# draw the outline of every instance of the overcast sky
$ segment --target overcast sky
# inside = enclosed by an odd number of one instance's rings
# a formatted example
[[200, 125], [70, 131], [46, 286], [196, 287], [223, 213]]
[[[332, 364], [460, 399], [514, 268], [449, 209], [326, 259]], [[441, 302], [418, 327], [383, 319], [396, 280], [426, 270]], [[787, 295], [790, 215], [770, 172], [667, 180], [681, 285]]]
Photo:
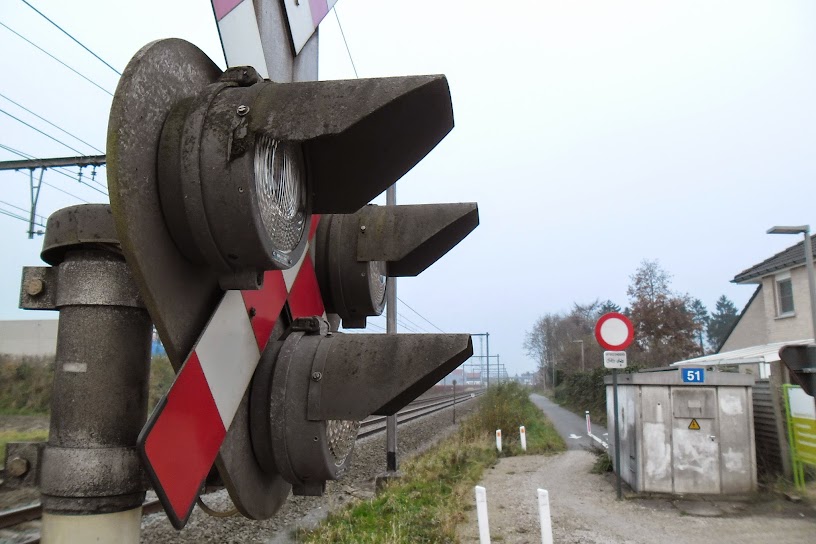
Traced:
[[[360, 78], [444, 72], [450, 81], [456, 126], [450, 135], [398, 184], [398, 203], [478, 201], [482, 223], [466, 240], [418, 278], [400, 280], [398, 296], [445, 332], [490, 332], [490, 348], [513, 373], [536, 368], [521, 348], [525, 334], [541, 314], [569, 309], [572, 303], [610, 299], [625, 307], [628, 279], [643, 259], [657, 259], [673, 276], [673, 288], [701, 299], [711, 310], [722, 293], [742, 308], [754, 289], [729, 283], [735, 274], [798, 241], [797, 237], [764, 234], [775, 224], [813, 224], [816, 118], [816, 5], [812, 2], [751, 2], [561, 1], [473, 2], [340, 0], [336, 7]], [[0, 145], [40, 158], [100, 153], [8, 102], [8, 98], [103, 151], [111, 97], [9, 31], [9, 27], [112, 93], [119, 76], [63, 35], [19, 0], [2, 0], [0, 12]], [[142, 45], [157, 38], [181, 37], [198, 45], [223, 67], [224, 63], [209, 0], [143, 0], [139, 2], [28, 0], [119, 71]], [[0, 215], [2, 258], [0, 265], [0, 319], [43, 318], [44, 314], [17, 310], [21, 266], [38, 264], [42, 239], [27, 240], [25, 222]], [[41, 216], [82, 201], [106, 202], [104, 167], [92, 182], [87, 168], [80, 184], [74, 176], [47, 171], [38, 209]], [[355, 77], [333, 13], [320, 26], [320, 79], [343, 79]], [[26, 216], [28, 207], [28, 173], [0, 172], [0, 210]], [[400, 320], [411, 329], [436, 330], [403, 306]], [[71, 146], [71, 150], [2, 113], [11, 114]], [[0, 146], [0, 161], [20, 158]]]

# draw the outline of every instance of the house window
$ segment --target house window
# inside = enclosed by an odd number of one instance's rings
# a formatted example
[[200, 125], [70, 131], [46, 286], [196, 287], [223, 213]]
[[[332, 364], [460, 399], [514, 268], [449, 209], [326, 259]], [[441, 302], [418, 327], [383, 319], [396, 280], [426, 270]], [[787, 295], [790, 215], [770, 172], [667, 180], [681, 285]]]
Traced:
[[794, 305], [792, 285], [791, 279], [789, 274], [782, 276], [777, 276], [776, 281], [777, 304], [778, 316], [784, 316], [794, 314]]

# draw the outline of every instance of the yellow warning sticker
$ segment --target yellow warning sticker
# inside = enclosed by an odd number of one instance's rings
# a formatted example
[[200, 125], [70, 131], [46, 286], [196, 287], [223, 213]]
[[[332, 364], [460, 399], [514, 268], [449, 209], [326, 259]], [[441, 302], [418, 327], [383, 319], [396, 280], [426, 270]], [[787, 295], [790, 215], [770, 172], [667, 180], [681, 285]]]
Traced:
[[696, 419], [692, 419], [691, 423], [689, 424], [688, 429], [693, 430], [700, 430], [700, 426]]

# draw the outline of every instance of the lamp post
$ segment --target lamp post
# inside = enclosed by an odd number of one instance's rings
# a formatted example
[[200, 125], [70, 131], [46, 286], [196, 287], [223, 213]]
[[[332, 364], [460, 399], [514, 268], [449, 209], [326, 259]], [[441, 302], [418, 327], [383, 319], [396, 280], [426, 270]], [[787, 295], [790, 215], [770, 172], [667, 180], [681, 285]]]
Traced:
[[584, 345], [584, 341], [582, 340], [574, 340], [571, 342], [575, 343], [579, 343], [581, 348], [581, 372], [585, 372], [585, 366]]
[[804, 253], [806, 269], [808, 277], [812, 324], [814, 341], [816, 341], [816, 276], [814, 272], [812, 245], [809, 225], [802, 225], [798, 226], [774, 226], [766, 232], [769, 234], [803, 234], [804, 238]]

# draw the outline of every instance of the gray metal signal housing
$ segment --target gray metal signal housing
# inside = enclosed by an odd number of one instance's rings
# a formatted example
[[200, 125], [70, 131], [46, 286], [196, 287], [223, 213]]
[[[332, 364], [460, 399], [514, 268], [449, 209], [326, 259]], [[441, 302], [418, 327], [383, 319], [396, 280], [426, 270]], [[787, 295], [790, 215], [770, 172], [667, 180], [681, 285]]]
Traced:
[[799, 384], [808, 395], [816, 396], [816, 345], [792, 345], [784, 346], [779, 352], [782, 362], [787, 366], [791, 373], [791, 377]]
[[469, 334], [426, 334], [396, 335], [331, 333], [325, 321], [316, 317], [297, 320], [281, 339], [267, 345], [253, 379], [251, 401], [251, 431], [254, 450], [260, 464], [268, 473], [279, 473], [292, 486], [295, 495], [321, 495], [327, 480], [340, 478], [349, 463], [360, 421], [371, 415], [393, 415], [440, 380], [472, 355], [472, 342]]
[[[222, 71], [196, 47], [181, 39], [155, 41], [138, 52], [124, 70], [112, 103], [107, 146], [109, 192], [118, 238], [136, 284], [175, 369], [179, 370], [216, 307], [224, 288], [258, 288], [261, 271], [289, 265], [270, 254], [256, 222], [257, 207], [246, 187], [253, 174], [249, 158], [257, 138], [267, 137], [299, 147], [302, 152], [307, 187], [307, 214], [354, 214], [419, 162], [454, 127], [450, 95], [445, 76], [418, 76], [348, 81], [277, 83], [260, 80], [249, 66]], [[254, 519], [267, 519], [277, 512], [293, 485], [298, 492], [316, 493], [321, 482], [342, 472], [344, 447], [332, 442], [335, 421], [350, 421], [366, 412], [390, 412], [419, 394], [473, 352], [466, 334], [422, 339], [329, 336], [325, 327], [295, 327], [285, 308], [269, 341], [251, 387], [244, 396], [216, 460], [217, 470], [241, 514]], [[435, 222], [442, 236], [428, 230], [413, 239], [401, 211], [363, 211], [361, 216], [379, 235], [371, 242], [357, 240], [356, 264], [391, 275], [414, 275], [432, 263], [479, 222], [474, 204], [460, 218]], [[334, 290], [349, 281], [321, 283], [323, 299], [360, 313], [383, 311], [369, 291], [367, 305]], [[318, 395], [312, 378], [316, 364], [325, 364]], [[321, 409], [302, 413], [316, 396]], [[438, 209], [426, 219], [448, 217]], [[324, 451], [330, 451], [335, 461], [328, 467]], [[407, 232], [389, 241], [389, 232]], [[311, 436], [309, 447], [301, 441]]]
[[385, 303], [385, 277], [416, 276], [440, 258], [469, 234], [479, 223], [477, 203], [438, 204], [387, 206], [370, 205], [353, 214], [332, 214], [322, 217], [317, 232], [315, 266], [327, 312], [339, 315], [345, 328], [365, 328], [367, 317], [381, 314]]

